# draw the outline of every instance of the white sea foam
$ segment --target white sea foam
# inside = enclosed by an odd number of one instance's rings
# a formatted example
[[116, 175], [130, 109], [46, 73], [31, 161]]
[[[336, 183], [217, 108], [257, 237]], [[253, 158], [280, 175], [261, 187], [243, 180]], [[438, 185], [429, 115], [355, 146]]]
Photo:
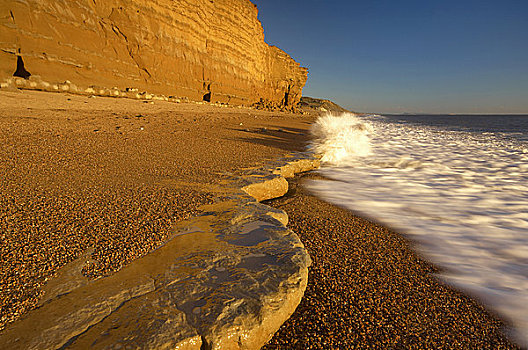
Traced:
[[313, 146], [315, 152], [322, 155], [322, 161], [328, 164], [339, 164], [353, 157], [363, 157], [370, 154], [370, 143], [368, 135], [372, 130], [370, 124], [363, 122], [354, 113], [345, 113], [339, 116], [330, 114], [321, 117], [312, 125], [311, 132], [315, 139]]
[[440, 277], [453, 285], [466, 291], [503, 315], [513, 323], [517, 340], [524, 346], [528, 345], [528, 159], [525, 144], [515, 142], [493, 134], [447, 131], [436, 128], [387, 123], [377, 116], [362, 117], [347, 114], [339, 116], [325, 116], [315, 123], [313, 130], [316, 139], [313, 146], [327, 166], [321, 169], [322, 174], [336, 181], [312, 181], [308, 187], [324, 199], [365, 215], [409, 235], [418, 242], [421, 253], [445, 269]]

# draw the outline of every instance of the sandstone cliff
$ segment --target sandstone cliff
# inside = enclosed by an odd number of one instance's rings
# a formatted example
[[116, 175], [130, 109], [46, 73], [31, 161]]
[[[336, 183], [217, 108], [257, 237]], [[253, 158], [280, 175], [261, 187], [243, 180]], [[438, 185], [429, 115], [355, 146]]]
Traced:
[[290, 107], [298, 104], [308, 72], [281, 50], [265, 43], [262, 25], [257, 18], [257, 7], [247, 0], [3, 0], [0, 3], [0, 81], [8, 81], [14, 74], [24, 79], [18, 83], [27, 88], [121, 95], [126, 91], [147, 91], [151, 94], [188, 98], [192, 100], [248, 105], [261, 101], [269, 101], [274, 105]]

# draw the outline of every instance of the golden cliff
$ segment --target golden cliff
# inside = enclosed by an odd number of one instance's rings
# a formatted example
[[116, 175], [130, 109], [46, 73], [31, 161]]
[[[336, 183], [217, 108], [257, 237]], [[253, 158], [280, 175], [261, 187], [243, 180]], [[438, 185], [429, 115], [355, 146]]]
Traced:
[[131, 90], [139, 98], [138, 90], [167, 97], [243, 105], [258, 103], [290, 108], [299, 102], [307, 76], [307, 69], [302, 67], [283, 51], [265, 43], [263, 29], [258, 19], [256, 6], [247, 0], [2, 0], [0, 4], [0, 79], [5, 87], [14, 75], [21, 77], [16, 83], [20, 86], [28, 88], [114, 95], [130, 95]]

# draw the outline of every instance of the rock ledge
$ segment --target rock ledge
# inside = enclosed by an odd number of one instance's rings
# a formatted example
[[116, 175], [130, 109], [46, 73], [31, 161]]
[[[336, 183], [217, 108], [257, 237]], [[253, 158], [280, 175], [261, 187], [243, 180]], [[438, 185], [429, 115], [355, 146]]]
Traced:
[[[66, 266], [55, 280], [51, 282], [41, 305], [13, 324], [0, 334], [0, 348], [11, 349], [170, 349], [258, 349], [267, 342], [284, 321], [292, 314], [302, 297], [307, 283], [310, 258], [298, 236], [286, 227], [287, 214], [255, 201], [285, 194], [284, 188], [275, 184], [286, 182], [284, 176], [317, 168], [320, 162], [308, 153], [299, 153], [263, 168], [249, 170], [240, 178], [230, 181], [231, 189], [227, 186], [221, 202], [204, 207], [201, 215], [178, 225], [172, 239], [155, 251], [133, 262], [112, 276], [89, 281], [78, 275], [86, 256]], [[255, 199], [247, 194], [254, 193]]]

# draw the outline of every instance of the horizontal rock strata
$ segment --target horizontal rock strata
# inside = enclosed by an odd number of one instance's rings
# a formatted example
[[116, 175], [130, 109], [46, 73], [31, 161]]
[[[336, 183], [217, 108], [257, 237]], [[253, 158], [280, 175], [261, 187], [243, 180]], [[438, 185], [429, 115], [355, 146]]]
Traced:
[[[253, 169], [246, 172], [242, 179], [226, 180], [222, 201], [204, 207], [200, 216], [181, 223], [175, 230], [174, 237], [161, 248], [133, 262], [112, 276], [89, 281], [79, 274], [87, 258], [82, 257], [66, 266], [56, 278], [47, 284], [44, 297], [39, 307], [29, 313], [0, 333], [0, 349], [129, 349], [258, 349], [266, 343], [299, 304], [307, 284], [310, 258], [298, 236], [286, 227], [287, 215], [283, 211], [266, 206], [240, 190], [240, 185], [258, 183], [266, 169]], [[311, 170], [318, 166], [318, 160], [309, 161], [310, 154], [298, 154], [271, 165], [266, 172], [284, 180], [281, 174]]]
[[151, 94], [184, 98], [201, 101], [248, 105], [265, 100], [275, 106], [290, 107], [298, 104], [308, 72], [283, 51], [264, 42], [263, 28], [257, 17], [257, 7], [248, 0], [154, 0], [146, 2], [137, 0], [4, 0], [0, 3], [0, 81], [5, 81], [14, 75], [31, 82], [19, 85], [25, 88], [76, 92], [81, 93], [119, 95], [126, 91], [136, 94], [147, 91]]

